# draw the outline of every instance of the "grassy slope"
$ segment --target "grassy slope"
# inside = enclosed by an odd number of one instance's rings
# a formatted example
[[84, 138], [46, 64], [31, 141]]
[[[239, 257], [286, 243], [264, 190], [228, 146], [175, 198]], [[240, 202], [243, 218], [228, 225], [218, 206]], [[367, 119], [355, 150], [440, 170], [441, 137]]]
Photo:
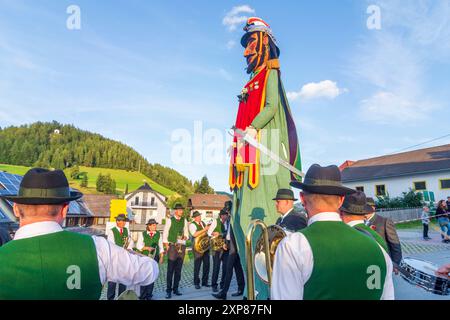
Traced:
[[[80, 188], [81, 180], [72, 180], [70, 177], [70, 169], [66, 169], [65, 172], [69, 180], [71, 186], [79, 189], [83, 192], [89, 194], [97, 194], [95, 187], [97, 177], [100, 173], [104, 175], [109, 174], [116, 182], [117, 191], [124, 193], [127, 183], [129, 192], [132, 192], [144, 184], [144, 180], [156, 191], [166, 196], [170, 196], [176, 193], [158, 184], [141, 173], [123, 170], [98, 168], [80, 167], [80, 172], [87, 172], [88, 176], [88, 188]], [[0, 170], [10, 172], [8, 173], [23, 175], [28, 171], [28, 167], [0, 164]]]

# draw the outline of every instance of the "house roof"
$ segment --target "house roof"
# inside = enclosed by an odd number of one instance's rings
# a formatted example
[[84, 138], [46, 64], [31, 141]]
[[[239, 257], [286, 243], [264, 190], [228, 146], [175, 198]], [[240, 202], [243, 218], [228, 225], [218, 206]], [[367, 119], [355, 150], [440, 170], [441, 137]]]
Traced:
[[342, 173], [342, 182], [362, 181], [375, 179], [395, 177], [415, 174], [428, 173], [442, 171], [450, 171], [450, 144], [440, 146], [384, 156], [357, 161], [349, 166], [343, 168]]
[[188, 205], [190, 207], [193, 209], [215, 209], [219, 210], [224, 208], [226, 202], [232, 199], [228, 195], [220, 194], [194, 194], [189, 198]]
[[149, 184], [145, 182], [144, 185], [143, 185], [136, 190], [145, 191], [153, 191], [153, 190]]
[[110, 206], [111, 200], [116, 199], [117, 199], [117, 196], [113, 195], [84, 195], [82, 199], [83, 199], [85, 204], [89, 209], [92, 213], [94, 217], [109, 217], [110, 215]]
[[144, 183], [144, 185], [143, 185], [133, 192], [130, 193], [124, 196], [127, 201], [130, 199], [135, 195], [140, 192], [148, 192], [153, 194], [165, 205], [163, 206], [167, 206], [166, 201], [166, 197], [152, 189], [150, 185], [148, 183]]

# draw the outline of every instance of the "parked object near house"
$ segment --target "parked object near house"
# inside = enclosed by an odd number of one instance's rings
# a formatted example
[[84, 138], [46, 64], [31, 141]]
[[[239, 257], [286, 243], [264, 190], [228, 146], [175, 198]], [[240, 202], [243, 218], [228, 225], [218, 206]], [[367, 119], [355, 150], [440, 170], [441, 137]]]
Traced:
[[225, 202], [230, 201], [231, 197], [225, 194], [193, 194], [188, 200], [188, 204], [187, 206], [191, 214], [195, 211], [199, 211], [202, 217], [202, 221], [207, 222], [211, 221], [219, 217], [220, 210], [225, 207]]
[[343, 183], [347, 186], [354, 189], [365, 192], [368, 197], [382, 197], [388, 195], [391, 197], [397, 197], [411, 189], [417, 192], [421, 192], [425, 201], [432, 203], [439, 199], [446, 199], [450, 194], [450, 144], [440, 146], [373, 158], [356, 161], [347, 161], [341, 165]]

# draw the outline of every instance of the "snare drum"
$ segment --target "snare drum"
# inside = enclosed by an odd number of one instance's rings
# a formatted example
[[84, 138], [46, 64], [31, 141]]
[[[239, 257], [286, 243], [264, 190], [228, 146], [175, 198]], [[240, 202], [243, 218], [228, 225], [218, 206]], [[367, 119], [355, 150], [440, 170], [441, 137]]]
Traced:
[[437, 266], [427, 261], [422, 260], [413, 258], [404, 258], [400, 265], [401, 277], [410, 283], [426, 290], [434, 294], [443, 295], [450, 295], [450, 282], [449, 277], [444, 276], [436, 274]]

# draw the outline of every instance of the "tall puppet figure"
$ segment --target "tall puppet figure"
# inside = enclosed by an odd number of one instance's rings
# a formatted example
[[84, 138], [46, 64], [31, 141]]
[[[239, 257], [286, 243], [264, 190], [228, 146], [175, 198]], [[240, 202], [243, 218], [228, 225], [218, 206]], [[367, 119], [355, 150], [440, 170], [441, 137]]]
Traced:
[[[300, 156], [296, 129], [280, 76], [279, 56], [280, 52], [269, 25], [261, 19], [253, 17], [248, 19], [241, 42], [247, 62], [247, 71], [251, 79], [245, 86], [239, 96], [239, 105], [235, 127], [245, 132], [280, 158], [289, 163], [300, 171], [301, 167]], [[268, 225], [275, 224], [278, 215], [273, 200], [279, 188], [290, 188], [289, 184], [292, 179], [301, 180], [299, 176], [295, 175], [258, 149], [246, 143], [235, 133], [232, 149], [229, 181], [230, 187], [233, 191], [233, 228], [244, 270], [246, 270], [245, 243], [245, 238], [250, 221], [254, 219], [261, 219]], [[267, 299], [269, 294], [268, 288], [259, 278], [255, 276], [255, 290], [257, 294], [256, 299]], [[260, 235], [256, 231], [255, 239]]]

